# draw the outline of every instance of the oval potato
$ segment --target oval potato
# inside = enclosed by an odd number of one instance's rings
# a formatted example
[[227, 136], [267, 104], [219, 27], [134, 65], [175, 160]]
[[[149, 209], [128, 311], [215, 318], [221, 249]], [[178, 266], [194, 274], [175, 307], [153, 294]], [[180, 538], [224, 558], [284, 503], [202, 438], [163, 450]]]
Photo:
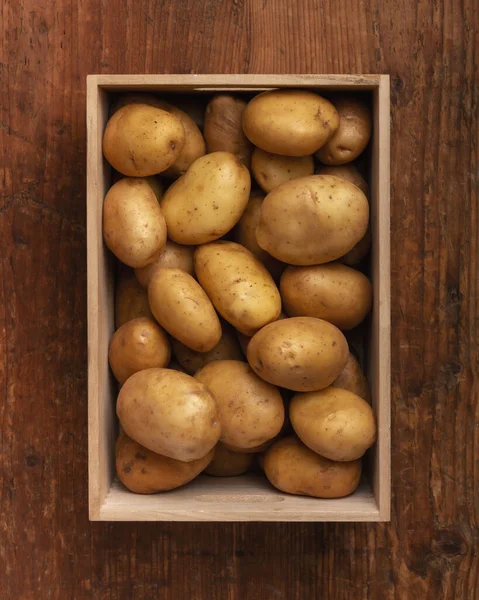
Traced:
[[238, 476], [249, 470], [254, 460], [254, 455], [252, 454], [235, 452], [229, 449], [223, 444], [220, 441], [215, 448], [214, 453], [214, 457], [205, 470], [206, 474], [214, 476]]
[[149, 305], [147, 291], [141, 287], [133, 273], [129, 270], [121, 273], [118, 279], [115, 292], [115, 324], [117, 329], [125, 323], [133, 319], [140, 317], [147, 317], [153, 320], [153, 316]]
[[318, 390], [330, 385], [337, 377], [346, 364], [349, 353], [347, 341], [341, 331], [329, 322], [311, 317], [296, 317], [277, 321], [266, 326], [253, 336], [248, 345], [247, 352], [248, 361], [255, 373], [268, 382], [295, 391], [303, 391]]
[[341, 372], [331, 385], [334, 387], [345, 389], [353, 393], [362, 398], [371, 404], [371, 393], [369, 384], [366, 377], [363, 372], [356, 357], [350, 352], [347, 363]]
[[195, 247], [177, 244], [168, 239], [156, 259], [151, 263], [145, 267], [135, 269], [135, 275], [138, 281], [143, 287], [147, 288], [152, 274], [159, 268], [163, 267], [180, 269], [194, 276], [194, 265], [193, 256]]
[[194, 257], [195, 269], [199, 281], [220, 314], [238, 330], [246, 335], [252, 335], [263, 326], [277, 319], [281, 311], [281, 299], [278, 289], [269, 273], [262, 263], [248, 250], [237, 243], [222, 241], [201, 246], [196, 249]]
[[264, 151], [256, 147], [253, 153], [251, 166], [254, 177], [261, 188], [267, 193], [279, 185], [287, 181], [314, 174], [314, 160], [312, 155], [306, 156], [285, 156]]

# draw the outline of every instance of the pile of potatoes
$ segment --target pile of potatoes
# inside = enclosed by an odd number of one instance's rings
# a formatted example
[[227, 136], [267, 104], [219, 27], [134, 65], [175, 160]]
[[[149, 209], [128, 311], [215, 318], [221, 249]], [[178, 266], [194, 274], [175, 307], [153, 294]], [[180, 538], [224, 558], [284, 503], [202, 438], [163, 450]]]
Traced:
[[103, 139], [103, 154], [114, 169], [113, 183], [103, 202], [103, 233], [105, 244], [119, 260], [115, 302], [116, 329], [109, 346], [109, 365], [120, 387], [117, 403], [120, 433], [116, 446], [116, 465], [119, 478], [130, 491], [146, 494], [170, 490], [188, 482], [202, 472], [215, 476], [238, 476], [253, 468], [262, 469], [271, 484], [283, 492], [325, 498], [345, 497], [357, 488], [361, 474], [361, 458], [376, 440], [376, 427], [368, 383], [343, 333], [355, 329], [372, 309], [371, 281], [356, 266], [366, 256], [370, 244], [368, 186], [355, 161], [368, 145], [372, 129], [370, 109], [360, 96], [342, 95], [327, 99], [309, 90], [269, 90], [248, 100], [222, 93], [211, 97], [206, 107], [197, 101], [174, 103], [145, 93], [122, 96], [113, 104]]

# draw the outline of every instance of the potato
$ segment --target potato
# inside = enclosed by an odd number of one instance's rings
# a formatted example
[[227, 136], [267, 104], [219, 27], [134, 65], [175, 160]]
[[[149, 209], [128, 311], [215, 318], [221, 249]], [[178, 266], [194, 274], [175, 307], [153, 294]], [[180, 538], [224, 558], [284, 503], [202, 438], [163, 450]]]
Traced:
[[134, 373], [141, 370], [156, 367], [165, 367], [169, 363], [171, 355], [169, 340], [163, 330], [151, 319], [144, 317], [140, 317], [124, 324], [116, 331], [111, 340], [109, 348], [109, 364], [116, 379], [122, 384]]
[[222, 335], [221, 325], [217, 315], [208, 297], [196, 280], [189, 274], [179, 269], [158, 268], [151, 278], [148, 288], [148, 296], [151, 310], [157, 321], [174, 337], [193, 350], [204, 352], [209, 351], [217, 345]]
[[190, 376], [171, 369], [153, 368], [140, 371], [132, 375], [123, 385], [117, 398], [117, 415], [126, 434], [138, 443], [159, 454], [182, 461], [189, 462], [206, 456], [216, 444], [222, 431], [215, 400], [206, 387]]
[[252, 171], [255, 178], [261, 188], [267, 193], [279, 185], [286, 182], [301, 177], [312, 175], [314, 172], [314, 161], [313, 156], [285, 156], [266, 152], [257, 147], [252, 154]]
[[251, 466], [254, 460], [254, 454], [240, 453], [230, 450], [220, 442], [215, 447], [213, 459], [205, 470], [205, 474], [216, 476], [237, 476], [246, 472]]
[[358, 157], [366, 147], [370, 139], [372, 131], [372, 120], [371, 113], [367, 105], [361, 100], [355, 97], [344, 97], [334, 101], [335, 106], [339, 115], [339, 127], [328, 140], [316, 153], [316, 157], [323, 163], [330, 165], [342, 165], [351, 161]]
[[168, 188], [161, 201], [161, 206], [168, 228], [168, 236], [177, 243], [195, 245], [215, 240], [226, 234], [238, 222], [248, 202], [251, 181], [248, 170], [233, 154], [225, 152], [216, 152], [202, 157], [195, 161], [186, 174], [182, 176]]
[[356, 460], [349, 462], [335, 462], [316, 454], [294, 437], [287, 437], [276, 442], [264, 455], [263, 463], [265, 474], [272, 485], [281, 491], [292, 494], [311, 496], [321, 498], [338, 498], [346, 496], [354, 492], [359, 484], [361, 473], [361, 460]]
[[268, 382], [295, 391], [307, 391], [323, 389], [335, 380], [346, 364], [349, 354], [347, 341], [341, 331], [331, 324], [323, 320], [310, 317], [296, 317], [277, 321], [266, 326], [253, 336], [248, 345], [247, 352], [248, 361], [255, 373]]
[[256, 231], [258, 245], [264, 250], [278, 259], [293, 265], [314, 265], [332, 261], [348, 253], [366, 233], [369, 217], [369, 205], [366, 197], [359, 188], [347, 181], [329, 175], [315, 175], [308, 177], [296, 179], [281, 185], [268, 194], [264, 200], [261, 209], [260, 221]]
[[199, 281], [220, 314], [238, 330], [246, 335], [252, 335], [263, 326], [277, 319], [281, 311], [281, 300], [279, 292], [270, 274], [262, 264], [250, 251], [238, 244], [233, 242], [221, 241], [201, 246], [196, 249], [194, 257], [195, 271]]
[[207, 106], [205, 111], [204, 134], [208, 153], [223, 151], [229, 152], [237, 156], [244, 165], [249, 168], [251, 163], [251, 157], [253, 150], [253, 146], [247, 138], [244, 133], [242, 124], [243, 114], [246, 107], [246, 102], [233, 96], [226, 94], [217, 94], [210, 101]]
[[369, 194], [369, 187], [366, 181], [355, 165], [349, 164], [341, 166], [329, 166], [321, 165], [318, 169], [317, 174], [335, 176], [339, 178], [350, 182], [357, 186], [367, 198]]
[[245, 210], [233, 232], [234, 241], [240, 244], [252, 252], [264, 265], [268, 270], [275, 281], [278, 281], [280, 276], [286, 266], [259, 247], [256, 238], [256, 229], [259, 223], [262, 204], [265, 196], [260, 192], [252, 192]]
[[161, 197], [163, 196], [164, 190], [163, 184], [159, 178], [155, 176], [148, 176], [150, 177], [145, 177], [145, 179], [148, 183], [152, 189], [158, 202], [160, 202]]
[[142, 494], [150, 494], [174, 489], [187, 483], [196, 477], [211, 461], [214, 455], [214, 449], [210, 450], [204, 457], [188, 462], [184, 462], [155, 453], [129, 438], [126, 434], [121, 434], [116, 443], [116, 468], [119, 479], [130, 491]]
[[372, 237], [370, 224], [369, 223], [365, 235], [361, 239], [350, 251], [340, 258], [338, 260], [343, 263], [350, 266], [357, 265], [366, 256], [370, 249], [372, 240]]
[[144, 104], [130, 104], [124, 106], [115, 112], [109, 120], [106, 126], [103, 138], [103, 154], [110, 164], [119, 172], [132, 177], [144, 177], [157, 174], [166, 170], [178, 159], [185, 143], [185, 132], [181, 121], [173, 115], [161, 109]]
[[223, 444], [227, 449], [233, 452], [245, 454], [256, 454], [265, 451], [275, 440], [278, 437], [276, 436], [261, 444], [253, 446], [249, 448], [244, 448], [240, 447], [230, 444]]
[[132, 271], [128, 271], [120, 274], [116, 287], [115, 296], [115, 320], [116, 328], [120, 327], [125, 323], [133, 319], [140, 317], [144, 317], [153, 318], [149, 305], [147, 291], [140, 286]]
[[280, 284], [280, 290], [284, 308], [289, 316], [308, 316], [323, 319], [332, 323], [342, 330], [348, 330], [357, 326], [366, 316], [370, 312], [372, 305], [372, 287], [367, 277], [362, 273], [338, 262], [332, 262], [320, 265], [295, 267], [290, 265], [283, 273]]
[[253, 144], [264, 151], [287, 156], [304, 156], [313, 154], [324, 144], [336, 130], [339, 124], [339, 116], [333, 104], [324, 98], [312, 92], [304, 90], [271, 90], [255, 96], [248, 104], [243, 115], [243, 126], [245, 134]]
[[295, 395], [291, 401], [289, 411], [291, 422], [296, 433], [303, 443], [315, 452], [331, 460], [340, 461], [350, 461], [360, 458], [376, 440], [376, 427], [375, 418], [371, 407], [366, 401], [350, 391], [334, 387], [329, 387], [323, 390]]
[[175, 356], [187, 373], [193, 375], [201, 368], [210, 362], [221, 360], [243, 360], [244, 358], [234, 331], [228, 324], [222, 323], [222, 337], [216, 346], [208, 352], [197, 352], [192, 350], [177, 340], [172, 340], [173, 351]]
[[138, 281], [143, 287], [147, 288], [152, 274], [159, 268], [163, 267], [180, 269], [194, 276], [194, 265], [193, 256], [195, 247], [177, 244], [168, 239], [156, 259], [146, 267], [135, 269], [135, 274]]
[[362, 398], [371, 404], [371, 393], [368, 381], [362, 370], [356, 357], [350, 352], [347, 363], [341, 372], [331, 385], [340, 388], [345, 389], [353, 393]]
[[282, 398], [277, 388], [267, 383], [255, 375], [248, 364], [240, 361], [222, 360], [208, 363], [195, 374], [195, 379], [204, 384], [212, 394], [217, 404], [222, 431], [220, 441], [226, 444], [242, 449], [253, 448], [275, 437], [280, 431], [284, 421], [284, 408]]
[[147, 180], [136, 178], [123, 178], [112, 186], [105, 197], [103, 209], [103, 235], [105, 243], [115, 256], [124, 263], [132, 267], [144, 267], [153, 261], [165, 243], [167, 234], [165, 221], [155, 195]]

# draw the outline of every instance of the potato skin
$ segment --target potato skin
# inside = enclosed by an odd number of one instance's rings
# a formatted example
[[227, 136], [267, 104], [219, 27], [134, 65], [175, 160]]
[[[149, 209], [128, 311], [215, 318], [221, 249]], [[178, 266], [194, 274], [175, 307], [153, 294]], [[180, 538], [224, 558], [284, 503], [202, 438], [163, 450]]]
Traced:
[[330, 386], [323, 390], [295, 395], [291, 401], [289, 411], [291, 422], [296, 433], [303, 443], [315, 452], [331, 460], [340, 461], [349, 461], [359, 459], [376, 440], [376, 424], [374, 414], [371, 407], [366, 401], [355, 394], [347, 390]]
[[242, 124], [243, 114], [246, 107], [247, 103], [240, 99], [227, 94], [218, 94], [213, 97], [208, 104], [205, 111], [204, 134], [208, 153], [223, 151], [229, 152], [237, 156], [240, 161], [248, 168], [250, 168], [253, 149], [251, 142], [247, 138], [244, 133]]
[[165, 243], [167, 234], [165, 221], [155, 195], [150, 185], [145, 179], [135, 178], [124, 178], [113, 185], [107, 193], [104, 201], [103, 212], [103, 236], [106, 245], [120, 261], [132, 267], [144, 267], [153, 261]]
[[255, 148], [252, 157], [252, 171], [255, 178], [261, 188], [267, 193], [279, 185], [288, 181], [302, 177], [314, 174], [314, 161], [313, 156], [284, 156], [263, 151], [259, 148]]
[[168, 188], [161, 201], [161, 206], [168, 228], [168, 236], [177, 243], [191, 245], [203, 244], [220, 238], [233, 228], [240, 218], [248, 202], [251, 182], [249, 171], [233, 154], [225, 152], [216, 152], [202, 157], [195, 161], [186, 174], [182, 176]]
[[161, 109], [145, 104], [130, 104], [122, 107], [113, 114], [107, 123], [103, 138], [103, 154], [110, 164], [119, 172], [132, 177], [144, 177], [154, 175], [166, 170], [177, 160], [183, 148], [185, 141], [185, 132], [182, 123], [173, 115]]
[[195, 247], [177, 244], [167, 239], [159, 254], [155, 260], [146, 267], [135, 269], [135, 275], [141, 286], [147, 288], [151, 277], [155, 270], [162, 267], [180, 269], [194, 276], [194, 265], [193, 256]]
[[121, 273], [118, 279], [115, 292], [115, 324], [117, 329], [125, 323], [133, 319], [140, 317], [146, 317], [153, 319], [148, 300], [148, 296], [146, 290], [141, 287], [133, 273], [129, 270]]
[[295, 265], [309, 265], [320, 264], [338, 259], [352, 249], [366, 232], [369, 219], [369, 206], [366, 196], [354, 185], [347, 181], [329, 175], [313, 175], [313, 176], [296, 179], [280, 185], [267, 195], [262, 204], [259, 224], [256, 231], [258, 245], [279, 260]]
[[338, 498], [346, 496], [354, 492], [359, 484], [361, 473], [361, 461], [357, 460], [349, 462], [335, 462], [316, 454], [294, 437], [287, 437], [278, 441], [268, 449], [264, 456], [262, 463], [266, 476], [272, 485], [283, 492], [320, 498]]
[[372, 119], [370, 110], [362, 100], [354, 97], [344, 97], [333, 101], [339, 115], [339, 126], [336, 131], [320, 149], [316, 153], [316, 157], [323, 163], [330, 165], [342, 165], [348, 163], [358, 157], [365, 149], [370, 139], [372, 131]]
[[272, 384], [294, 391], [310, 391], [324, 388], [333, 382], [345, 366], [349, 353], [347, 341], [339, 329], [324, 320], [308, 317], [296, 317], [274, 322], [264, 327], [252, 337], [247, 348], [248, 362], [257, 375]]
[[345, 389], [353, 393], [362, 398], [371, 404], [371, 393], [369, 384], [365, 375], [362, 370], [356, 357], [350, 352], [347, 363], [341, 372], [331, 385], [334, 387]]
[[151, 310], [157, 321], [174, 337], [193, 350], [204, 352], [211, 350], [220, 340], [222, 332], [219, 319], [207, 295], [195, 279], [187, 273], [179, 269], [162, 268], [156, 270], [150, 280], [148, 288], [148, 296]]
[[235, 242], [220, 241], [204, 245], [197, 248], [194, 255], [195, 269], [199, 282], [210, 298], [218, 312], [240, 332], [250, 336], [265, 325], [277, 319], [281, 311], [281, 299], [278, 289], [271, 276], [265, 267], [250, 251]]
[[116, 379], [122, 384], [134, 373], [144, 369], [156, 367], [165, 367], [169, 363], [171, 355], [170, 344], [166, 335], [156, 322], [146, 317], [140, 317], [124, 324], [114, 333], [109, 346], [109, 364]]
[[208, 363], [195, 374], [195, 379], [204, 384], [214, 397], [218, 408], [218, 412], [222, 430], [220, 441], [240, 449], [254, 448], [275, 437], [280, 431], [284, 421], [284, 408], [281, 395], [277, 388], [265, 382], [254, 373], [248, 364], [241, 361], [224, 360]]
[[186, 374], [170, 369], [153, 368], [140, 371], [131, 376], [121, 388], [117, 401], [117, 415], [126, 434], [133, 439], [153, 452], [179, 460], [189, 462], [203, 457], [208, 454], [218, 441], [221, 431], [215, 400], [205, 386]]
[[283, 272], [280, 284], [280, 290], [284, 308], [287, 314], [292, 317], [299, 316], [308, 316], [323, 319], [332, 323], [342, 330], [352, 329], [362, 322], [372, 308], [372, 287], [368, 278], [362, 273], [338, 262], [332, 262], [326, 264], [300, 267], [290, 266]]
[[214, 476], [238, 476], [249, 470], [254, 460], [254, 454], [242, 453], [236, 452], [229, 449], [219, 441], [216, 447], [215, 447], [213, 459], [205, 470], [206, 474]]
[[142, 494], [150, 494], [166, 491], [177, 488], [189, 482], [205, 469], [212, 459], [215, 451], [211, 449], [204, 457], [188, 462], [184, 462], [155, 453], [136, 442], [123, 433], [118, 438], [116, 444], [116, 468], [119, 479], [131, 492]]
[[336, 130], [339, 124], [339, 117], [337, 111], [331, 102], [313, 92], [302, 90], [274, 90], [264, 92], [254, 97], [248, 104], [243, 115], [243, 128], [246, 135], [253, 144], [264, 151], [287, 156], [304, 156], [313, 154], [321, 147]]

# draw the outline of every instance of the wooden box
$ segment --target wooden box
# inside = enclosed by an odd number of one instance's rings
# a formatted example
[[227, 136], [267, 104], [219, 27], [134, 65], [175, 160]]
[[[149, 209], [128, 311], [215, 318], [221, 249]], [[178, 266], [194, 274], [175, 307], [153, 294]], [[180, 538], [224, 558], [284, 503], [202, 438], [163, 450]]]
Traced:
[[[88, 282], [89, 445], [89, 503], [91, 520], [112, 521], [387, 521], [390, 517], [390, 221], [389, 190], [390, 118], [389, 77], [385, 75], [351, 76], [339, 75], [90, 75], [87, 82], [87, 118], [88, 140], [87, 178]], [[213, 478], [201, 476], [183, 488], [156, 495], [136, 495], [126, 490], [115, 476], [114, 450], [117, 428], [115, 409], [116, 387], [109, 372], [107, 356], [109, 340], [114, 330], [113, 290], [113, 261], [102, 240], [102, 203], [110, 182], [110, 168], [102, 156], [102, 135], [107, 120], [111, 94], [123, 91], [147, 91], [165, 94], [210, 94], [216, 91], [252, 92], [276, 87], [305, 88], [326, 92], [334, 90], [359, 91], [369, 94], [374, 117], [370, 167], [372, 244], [371, 271], [374, 294], [373, 312], [369, 321], [367, 367], [378, 425], [378, 441], [369, 453], [368, 476], [353, 495], [342, 499], [328, 500], [284, 494], [274, 489], [263, 476], [249, 475], [233, 478]]]

